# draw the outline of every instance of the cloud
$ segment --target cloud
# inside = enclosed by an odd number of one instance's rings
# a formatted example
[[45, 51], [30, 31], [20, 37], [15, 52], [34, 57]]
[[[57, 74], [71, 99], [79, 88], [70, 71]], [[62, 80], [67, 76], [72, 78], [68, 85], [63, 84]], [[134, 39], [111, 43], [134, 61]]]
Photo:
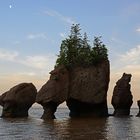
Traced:
[[30, 77], [35, 76], [38, 74], [34, 72], [19, 72], [21, 73], [17, 73], [17, 75], [22, 76], [32, 76]]
[[18, 73], [0, 74], [0, 78], [2, 82], [0, 82], [0, 94], [4, 93], [5, 92], [11, 88], [12, 87], [20, 83], [26, 82], [30, 83], [30, 82], [34, 84], [38, 90], [39, 89], [40, 89], [49, 78], [49, 74], [45, 75], [41, 75], [37, 73], [33, 72], [20, 72]]
[[17, 51], [9, 51], [5, 50], [1, 49], [3, 50], [0, 49], [0, 60], [14, 61], [16, 60], [16, 56], [17, 58], [19, 54]]
[[136, 32], [140, 32], [140, 28], [138, 28], [137, 27]]
[[77, 22], [71, 17], [69, 17], [65, 16], [54, 10], [48, 10], [50, 9], [46, 10], [45, 9], [44, 14], [45, 14], [49, 16], [58, 18], [60, 20], [65, 22], [66, 23], [70, 24], [74, 24]]
[[53, 67], [55, 63], [56, 59], [56, 56], [52, 54], [40, 55], [27, 56], [21, 57], [19, 53], [15, 51], [1, 50], [0, 51], [0, 61], [8, 61], [24, 65], [24, 66], [28, 66], [29, 67], [38, 69], [43, 70], [47, 70]]
[[133, 73], [137, 75], [140, 75], [140, 45], [139, 45], [136, 47], [132, 48], [125, 52], [121, 54], [117, 54], [116, 57], [114, 57], [111, 61], [111, 73], [115, 73], [113, 74], [117, 73], [120, 74], [124, 72]]
[[20, 61], [20, 63], [21, 63], [29, 67], [37, 68], [38, 69], [42, 69], [42, 70], [47, 68], [53, 65], [54, 65], [55, 61], [55, 56], [51, 55], [44, 56], [42, 55], [37, 55], [35, 56], [26, 56], [25, 59]]
[[43, 33], [36, 34], [30, 33], [32, 34], [27, 35], [27, 39], [31, 40], [40, 38], [41, 39], [46, 39], [48, 37]]
[[[0, 67], [4, 67], [6, 62], [8, 62], [10, 65], [6, 65], [6, 70], [8, 67], [9, 71], [4, 71], [1, 73], [0, 71], [0, 78], [2, 82], [0, 82], [0, 94], [6, 91], [12, 87], [20, 83], [25, 82], [30, 82], [34, 83], [38, 90], [39, 89], [40, 89], [43, 84], [47, 81], [49, 77], [49, 73], [54, 67], [55, 62], [56, 60], [56, 56], [53, 54], [38, 55], [33, 55], [29, 56], [27, 55], [23, 56], [22, 57], [20, 53], [16, 51], [12, 51], [4, 49], [0, 49], [0, 63], [3, 65]], [[16, 69], [11, 69], [11, 65], [14, 67]], [[22, 67], [22, 68], [20, 67], [21, 65]]]
[[125, 63], [126, 64], [136, 65], [140, 64], [140, 45], [136, 47], [131, 49], [124, 54], [120, 55], [121, 61]]
[[127, 73], [133, 74], [132, 75], [132, 80], [131, 82], [132, 86], [132, 90], [133, 94], [135, 94], [134, 100], [137, 100], [135, 99], [140, 98], [140, 95], [138, 94], [140, 89], [140, 87], [138, 83], [140, 82], [140, 45], [137, 45], [139, 46], [130, 49], [126, 52], [124, 54], [118, 55], [118, 56], [115, 61], [114, 59], [112, 63], [111, 61], [111, 77], [110, 92], [109, 90], [110, 94], [113, 89], [115, 82], [121, 77], [124, 72]]

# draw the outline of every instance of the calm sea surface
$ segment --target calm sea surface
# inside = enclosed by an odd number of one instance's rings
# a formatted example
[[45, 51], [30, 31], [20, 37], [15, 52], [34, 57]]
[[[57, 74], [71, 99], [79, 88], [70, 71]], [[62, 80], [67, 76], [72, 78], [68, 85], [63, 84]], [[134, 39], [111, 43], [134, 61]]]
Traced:
[[[40, 119], [41, 115], [42, 115], [43, 109], [40, 107], [32, 107], [29, 112], [30, 115], [29, 118], [17, 119], [4, 119], [0, 118], [0, 140], [140, 140], [140, 118], [134, 116], [138, 113], [138, 109], [131, 109], [131, 117], [115, 118], [116, 117], [100, 118], [86, 118], [74, 119], [70, 119], [68, 115], [70, 111], [66, 108], [58, 108], [56, 115], [57, 119], [50, 121], [44, 121]], [[113, 109], [109, 109], [110, 114], [112, 111], [113, 113]], [[1, 112], [1, 107], [0, 109], [0, 114]]]

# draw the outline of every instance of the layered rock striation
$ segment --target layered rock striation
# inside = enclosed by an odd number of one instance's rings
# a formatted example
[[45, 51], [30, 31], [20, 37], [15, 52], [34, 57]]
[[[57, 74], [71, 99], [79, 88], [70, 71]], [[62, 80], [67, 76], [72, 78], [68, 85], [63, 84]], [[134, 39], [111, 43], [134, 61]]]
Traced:
[[28, 115], [28, 111], [30, 107], [31, 107], [34, 102], [35, 104], [35, 102], [37, 91], [35, 87], [32, 83], [22, 83], [20, 84], [15, 86], [8, 91], [4, 93], [0, 96], [0, 105], [3, 106], [2, 115], [2, 117], [27, 117]]
[[133, 102], [132, 100], [133, 96], [132, 96], [130, 88], [131, 88], [131, 85], [129, 83], [131, 80], [132, 75], [130, 74], [128, 74], [124, 73], [120, 79], [116, 82], [116, 86], [114, 88], [112, 99], [112, 101], [111, 102], [115, 110], [113, 115], [116, 116], [120, 116], [129, 115], [130, 113], [130, 108]]

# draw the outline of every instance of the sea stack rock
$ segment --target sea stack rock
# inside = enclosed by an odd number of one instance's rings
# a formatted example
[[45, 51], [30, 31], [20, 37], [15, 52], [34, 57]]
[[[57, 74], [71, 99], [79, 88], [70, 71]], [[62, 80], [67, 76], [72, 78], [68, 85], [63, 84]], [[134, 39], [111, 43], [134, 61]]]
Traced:
[[28, 115], [28, 111], [30, 107], [31, 107], [34, 102], [35, 104], [35, 102], [37, 91], [35, 87], [32, 83], [22, 83], [20, 84], [15, 86], [8, 91], [4, 93], [0, 96], [0, 105], [3, 106], [2, 117], [27, 117]]
[[109, 61], [107, 60], [105, 61], [103, 61], [97, 65], [88, 67], [77, 67], [71, 70], [70, 73], [70, 80], [69, 95], [67, 101], [67, 105], [70, 110], [70, 115], [71, 117], [82, 116], [96, 116], [103, 117], [108, 116], [107, 99], [107, 94], [110, 77], [110, 68]]
[[108, 116], [107, 99], [107, 93], [110, 77], [109, 79], [110, 73], [110, 67], [108, 59], [107, 61], [103, 61], [97, 65], [88, 67], [76, 67], [69, 69], [68, 69], [64, 66], [59, 66], [54, 69], [50, 74], [51, 74], [50, 78], [46, 84], [42, 86], [42, 87], [39, 91], [36, 98], [36, 102], [42, 105], [44, 109], [44, 112], [42, 116], [42, 119], [53, 119], [55, 118], [54, 114], [56, 110], [58, 105], [66, 101], [67, 105], [70, 110], [70, 116], [72, 117], [91, 116], [104, 117]]
[[139, 111], [137, 115], [137, 117], [140, 117], [140, 99], [139, 101], [138, 99], [137, 104], [139, 108]]
[[70, 117], [93, 116], [99, 116], [103, 117], [108, 116], [107, 99], [107, 94], [108, 86], [110, 78], [110, 66], [108, 58], [108, 51], [105, 44], [101, 41], [101, 37], [94, 37], [93, 46], [88, 43], [88, 38], [85, 32], [83, 37], [81, 36], [79, 24], [73, 24], [70, 31], [70, 35], [66, 39], [62, 40], [60, 48], [60, 52], [56, 61], [55, 68], [52, 72], [49, 80], [40, 90], [37, 95], [36, 101], [43, 106], [44, 110], [43, 119], [55, 118], [54, 113], [58, 105], [66, 100], [67, 105], [70, 110]]
[[42, 87], [39, 91], [36, 98], [36, 102], [42, 105], [44, 110], [44, 112], [42, 116], [42, 119], [53, 119], [55, 118], [54, 114], [56, 110], [58, 105], [67, 100], [69, 87], [69, 73], [65, 66], [60, 66], [54, 69], [54, 70], [50, 72], [50, 78], [46, 84], [42, 86]]
[[131, 80], [132, 75], [130, 74], [128, 74], [124, 73], [122, 77], [116, 82], [116, 86], [114, 88], [112, 100], [111, 102], [115, 110], [114, 112], [114, 116], [126, 116], [130, 114], [130, 108], [133, 102], [132, 99], [133, 97], [130, 90], [131, 86], [129, 83]]

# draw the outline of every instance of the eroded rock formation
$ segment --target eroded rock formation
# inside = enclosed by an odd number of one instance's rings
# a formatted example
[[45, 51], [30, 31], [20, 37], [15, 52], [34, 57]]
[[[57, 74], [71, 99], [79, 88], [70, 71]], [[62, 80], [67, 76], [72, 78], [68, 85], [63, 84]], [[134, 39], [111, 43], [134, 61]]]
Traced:
[[138, 99], [137, 104], [139, 108], [139, 111], [137, 115], [137, 117], [140, 117], [140, 99], [139, 101]]
[[131, 86], [129, 83], [131, 80], [132, 75], [130, 74], [128, 74], [124, 73], [122, 77], [116, 82], [116, 86], [114, 88], [112, 100], [111, 102], [115, 110], [114, 112], [114, 116], [118, 116], [129, 115], [130, 113], [130, 108], [133, 102], [132, 99], [133, 97], [130, 90]]
[[60, 66], [58, 67], [49, 73], [51, 74], [50, 78], [46, 84], [42, 86], [42, 87], [39, 91], [36, 98], [36, 102], [42, 105], [44, 109], [44, 114], [42, 116], [43, 119], [48, 119], [55, 118], [54, 114], [56, 110], [58, 105], [67, 100], [69, 87], [69, 73], [67, 69], [63, 66]]
[[108, 88], [110, 71], [109, 70], [109, 61], [104, 61], [101, 63], [98, 64], [100, 65], [93, 66], [87, 67], [89, 68], [78, 67], [73, 69], [70, 74], [71, 76], [70, 82], [69, 97], [67, 101], [67, 106], [69, 107], [70, 111], [70, 116], [84, 116], [89, 114], [95, 116], [106, 116], [108, 115], [107, 102], [107, 92]]
[[27, 117], [28, 115], [28, 111], [29, 109], [35, 101], [36, 97], [37, 91], [35, 87], [32, 83], [22, 83], [20, 84], [15, 86], [8, 91], [4, 93], [0, 96], [0, 105], [3, 106], [2, 117]]
[[54, 118], [55, 118], [54, 114], [58, 105], [65, 101], [67, 102], [67, 106], [69, 107], [70, 111], [70, 115], [71, 117], [76, 116], [85, 116], [91, 114], [89, 115], [96, 116], [106, 116], [108, 115], [107, 102], [107, 92], [108, 88], [110, 71], [109, 70], [109, 61], [104, 61], [98, 65], [94, 66], [91, 66], [87, 68], [83, 67], [75, 67], [71, 69], [67, 70], [64, 66], [60, 66], [58, 67], [49, 74], [51, 74], [50, 78], [46, 84], [41, 88], [37, 95], [36, 101], [43, 106], [44, 110], [44, 113], [42, 117], [43, 119]]

